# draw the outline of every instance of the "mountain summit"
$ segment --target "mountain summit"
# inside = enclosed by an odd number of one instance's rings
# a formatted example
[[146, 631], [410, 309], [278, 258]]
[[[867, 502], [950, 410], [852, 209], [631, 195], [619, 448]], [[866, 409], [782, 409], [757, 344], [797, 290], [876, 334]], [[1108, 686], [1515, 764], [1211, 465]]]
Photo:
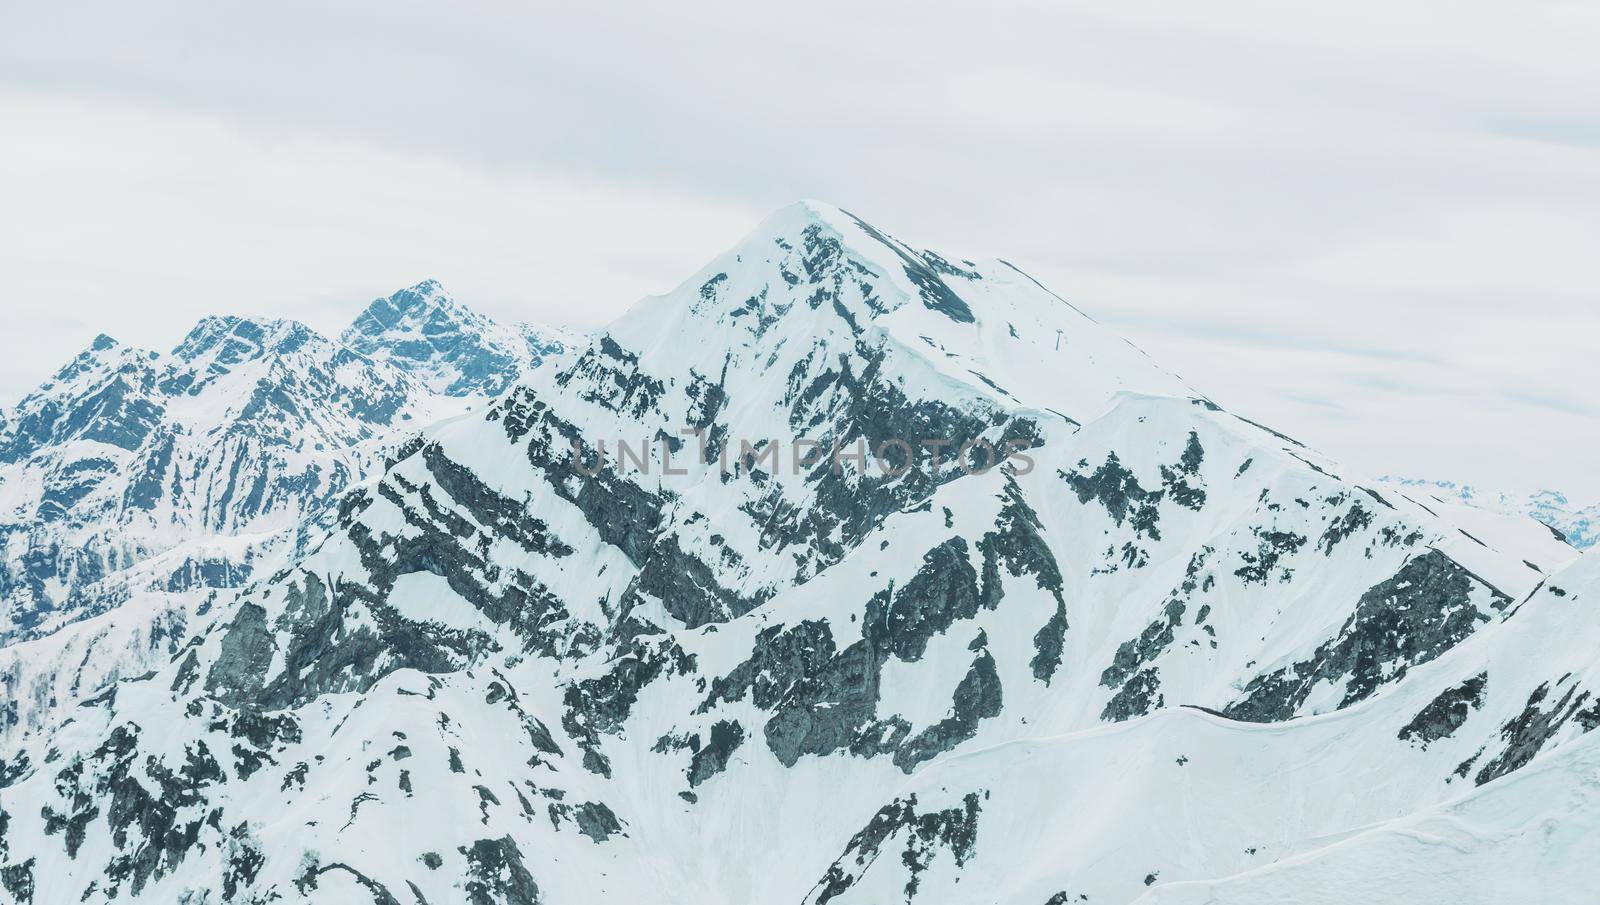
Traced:
[[515, 378], [564, 348], [563, 342], [553, 334], [525, 325], [503, 325], [457, 303], [436, 280], [428, 280], [370, 303], [363, 312], [340, 336], [341, 342], [360, 353], [402, 369], [439, 394], [456, 397], [472, 395], [493, 396], [503, 391]]
[[[782, 210], [669, 294], [644, 300], [604, 331], [509, 384], [489, 405], [421, 430], [365, 481], [346, 487], [316, 540], [242, 587], [219, 591], [165, 664], [111, 686], [0, 752], [0, 881], [16, 901], [623, 903], [1005, 903], [1275, 901], [1416, 901], [1522, 877], [1540, 900], [1572, 900], [1600, 880], [1583, 840], [1593, 836], [1600, 617], [1580, 602], [1600, 592], [1595, 566], [1534, 520], [1435, 508], [1353, 474], [1298, 441], [1221, 408], [1013, 266], [921, 251], [839, 209], [808, 202]], [[452, 327], [436, 290], [425, 285], [390, 298], [351, 329], [418, 340], [408, 359], [453, 382]]]
[[764, 220], [751, 234], [668, 295], [643, 301], [611, 326], [609, 333], [626, 347], [639, 349], [669, 371], [718, 372], [724, 356], [746, 357], [746, 368], [730, 365], [735, 373], [789, 376], [742, 350], [786, 346], [778, 360], [791, 361], [794, 348], [847, 350], [859, 346], [889, 351], [933, 370], [952, 390], [976, 393], [1004, 407], [1027, 407], [1083, 419], [1097, 414], [1121, 391], [1188, 397], [1196, 394], [1134, 347], [1007, 262], [951, 259], [932, 251], [913, 248], [840, 208], [809, 200], [783, 208]]

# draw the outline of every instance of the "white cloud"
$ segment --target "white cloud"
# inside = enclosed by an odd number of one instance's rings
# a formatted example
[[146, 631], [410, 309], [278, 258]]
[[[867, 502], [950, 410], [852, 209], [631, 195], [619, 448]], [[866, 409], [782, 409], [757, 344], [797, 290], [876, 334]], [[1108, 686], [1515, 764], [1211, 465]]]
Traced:
[[0, 96], [0, 118], [16, 130], [0, 151], [8, 213], [0, 219], [0, 247], [7, 249], [6, 290], [9, 319], [2, 380], [14, 399], [102, 331], [137, 345], [168, 349], [206, 313], [239, 313], [296, 318], [335, 334], [372, 298], [432, 276], [479, 309], [512, 320], [591, 326], [645, 294], [671, 288], [675, 269], [740, 236], [759, 212], [728, 203], [705, 202], [661, 191], [627, 191], [565, 177], [482, 171], [445, 158], [381, 149], [347, 141], [265, 132], [209, 116], [119, 109], [106, 103]]

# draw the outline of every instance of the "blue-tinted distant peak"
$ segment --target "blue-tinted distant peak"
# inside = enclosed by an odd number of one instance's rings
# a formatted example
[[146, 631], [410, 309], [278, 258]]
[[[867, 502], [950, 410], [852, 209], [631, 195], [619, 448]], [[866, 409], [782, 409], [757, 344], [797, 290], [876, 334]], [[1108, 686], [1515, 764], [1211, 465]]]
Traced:
[[205, 358], [224, 365], [236, 364], [271, 354], [282, 354], [295, 351], [322, 337], [305, 325], [293, 320], [256, 318], [227, 315], [204, 317], [172, 352], [173, 356], [183, 361], [193, 363]]
[[371, 302], [340, 337], [342, 342], [360, 353], [399, 367], [426, 383], [434, 391], [448, 396], [497, 395], [546, 355], [561, 348], [559, 343], [540, 342], [537, 330], [500, 323], [456, 301], [438, 281], [429, 279]]

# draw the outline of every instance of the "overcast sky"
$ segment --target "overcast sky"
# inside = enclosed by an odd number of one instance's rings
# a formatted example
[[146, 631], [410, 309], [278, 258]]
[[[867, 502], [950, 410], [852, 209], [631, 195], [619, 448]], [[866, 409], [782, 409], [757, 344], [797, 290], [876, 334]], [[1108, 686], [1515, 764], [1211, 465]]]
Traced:
[[1556, 2], [941, 3], [665, 4], [660, 5], [388, 3], [10, 3], [0, 9], [0, 400], [15, 401], [102, 331], [137, 345], [168, 349], [205, 313], [290, 316], [335, 333], [371, 298], [434, 276], [466, 303], [498, 317], [593, 327], [686, 277], [776, 207], [803, 197], [830, 200], [910, 242], [965, 257], [1005, 256], [1131, 339], [1217, 400], [1367, 471], [1462, 479], [1515, 490], [1549, 485], [1589, 499], [1600, 491], [1600, 100], [1600, 3]]

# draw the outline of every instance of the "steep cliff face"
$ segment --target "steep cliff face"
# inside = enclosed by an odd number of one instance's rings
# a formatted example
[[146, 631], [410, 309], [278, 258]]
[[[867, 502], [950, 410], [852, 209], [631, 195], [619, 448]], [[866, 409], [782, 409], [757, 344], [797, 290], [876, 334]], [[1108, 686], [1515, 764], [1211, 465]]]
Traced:
[[[164, 666], [110, 686], [0, 763], [0, 870], [18, 901], [201, 900], [371, 902], [1124, 902], [1297, 859], [1365, 826], [1420, 817], [1478, 783], [1491, 790], [1543, 752], [1582, 751], [1599, 718], [1583, 646], [1596, 621], [1576, 602], [1593, 584], [1592, 568], [1536, 522], [1471, 514], [1469, 523], [1362, 481], [1298, 442], [1220, 408], [1015, 267], [916, 250], [837, 208], [811, 203], [785, 208], [671, 294], [648, 300], [570, 354], [532, 371], [479, 411], [422, 430], [375, 479], [344, 492], [323, 536], [278, 568], [212, 600]], [[1535, 660], [1524, 652], [1552, 642], [1562, 652]]]

